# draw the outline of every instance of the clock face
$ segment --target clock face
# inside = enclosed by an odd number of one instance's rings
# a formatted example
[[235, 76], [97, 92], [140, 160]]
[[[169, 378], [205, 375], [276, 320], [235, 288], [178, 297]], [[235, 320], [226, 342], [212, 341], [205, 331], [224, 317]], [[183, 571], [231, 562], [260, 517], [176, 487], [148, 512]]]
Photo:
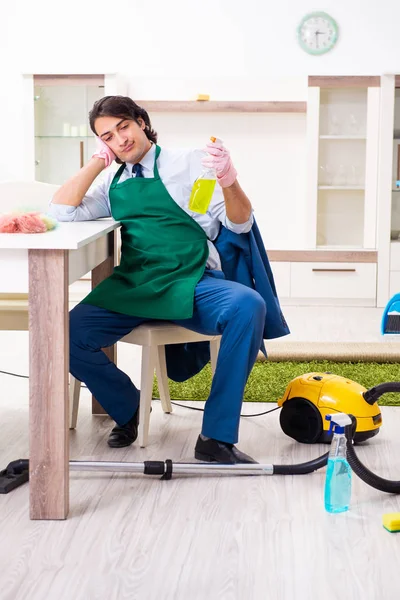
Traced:
[[335, 21], [327, 14], [323, 12], [315, 12], [307, 15], [303, 18], [298, 27], [297, 34], [298, 41], [303, 50], [310, 54], [319, 55], [326, 53], [334, 47], [338, 37], [338, 27]]

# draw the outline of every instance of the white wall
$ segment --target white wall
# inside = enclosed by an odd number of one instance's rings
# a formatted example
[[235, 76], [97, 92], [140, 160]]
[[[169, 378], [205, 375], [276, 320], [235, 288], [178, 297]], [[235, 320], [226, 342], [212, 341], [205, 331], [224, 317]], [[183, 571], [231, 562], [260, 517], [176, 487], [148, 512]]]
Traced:
[[[129, 93], [138, 99], [163, 98], [192, 98], [197, 93], [211, 93], [212, 99], [306, 99], [307, 74], [373, 75], [388, 72], [400, 73], [400, 3], [388, 0], [374, 1], [369, 4], [361, 0], [325, 0], [322, 6], [314, 6], [303, 0], [283, 0], [279, 3], [260, 0], [201, 0], [195, 4], [192, 0], [154, 0], [150, 2], [122, 0], [115, 4], [101, 0], [71, 0], [66, 3], [43, 0], [8, 1], [7, 9], [2, 11], [2, 35], [0, 39], [0, 55], [3, 59], [0, 109], [2, 116], [2, 143], [0, 149], [0, 179], [32, 178], [33, 166], [26, 162], [33, 144], [25, 116], [30, 112], [28, 96], [22, 80], [22, 73], [94, 73], [119, 72], [129, 83]], [[305, 120], [303, 115], [269, 115], [261, 117], [243, 116], [235, 123], [231, 115], [214, 115], [203, 123], [208, 136], [217, 126], [232, 150], [245, 188], [254, 202], [269, 247], [301, 247], [303, 243], [305, 212], [304, 158], [305, 154]], [[337, 20], [340, 28], [340, 38], [335, 50], [323, 57], [308, 56], [297, 45], [295, 34], [297, 25], [302, 16], [313, 9], [325, 10]], [[152, 115], [157, 127], [167, 143], [171, 136], [171, 126], [184, 140], [183, 119], [181, 126], [162, 115]], [[263, 176], [255, 186], [248, 157], [252, 147], [255, 151], [254, 169]], [[200, 121], [190, 121], [193, 137], [200, 141]]]
[[[277, 2], [262, 0], [208, 0], [154, 0], [147, 2], [136, 0], [121, 0], [114, 4], [108, 0], [70, 0], [62, 4], [51, 0], [21, 0], [17, 3], [2, 1], [2, 34], [7, 21], [11, 28], [3, 43], [11, 46], [12, 54], [7, 55], [11, 69], [35, 72], [84, 72], [114, 70], [130, 73], [175, 76], [226, 76], [286, 74], [378, 74], [383, 71], [398, 72], [400, 67], [400, 38], [398, 30], [400, 19], [400, 3], [395, 0], [326, 0], [318, 6], [304, 0], [281, 0]], [[303, 15], [312, 9], [325, 10], [337, 20], [340, 28], [340, 40], [335, 50], [324, 57], [307, 56], [297, 45], [295, 37], [296, 26]]]

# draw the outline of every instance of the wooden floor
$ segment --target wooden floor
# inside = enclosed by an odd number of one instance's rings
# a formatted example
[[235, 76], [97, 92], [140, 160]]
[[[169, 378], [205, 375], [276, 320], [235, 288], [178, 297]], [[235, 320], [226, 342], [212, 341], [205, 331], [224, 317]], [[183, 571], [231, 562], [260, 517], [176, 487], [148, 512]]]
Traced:
[[[390, 534], [380, 525], [383, 513], [400, 511], [400, 497], [379, 493], [355, 478], [351, 511], [342, 515], [327, 515], [323, 504], [324, 470], [307, 476], [173, 478], [169, 483], [153, 477], [71, 472], [71, 512], [67, 522], [33, 522], [28, 519], [28, 484], [0, 498], [0, 600], [356, 600], [398, 600], [400, 596], [400, 534]], [[83, 390], [77, 431], [71, 434], [71, 459], [138, 461], [153, 459], [193, 460], [193, 448], [201, 426], [201, 413], [177, 407], [172, 415], [164, 415], [158, 402], [154, 402], [150, 430], [150, 445], [145, 449], [111, 450], [105, 442], [113, 422], [103, 417], [90, 416], [88, 392]], [[380, 309], [286, 307], [285, 313], [292, 331], [290, 339], [312, 341], [376, 341], [382, 338], [379, 333]], [[282, 463], [302, 462], [325, 452], [326, 446], [306, 446], [295, 443], [280, 431], [278, 411], [259, 418], [242, 420], [239, 447], [261, 462]], [[0, 374], [0, 471], [12, 460], [28, 456], [28, 381]], [[400, 479], [400, 408], [383, 408], [383, 429], [376, 438], [358, 449], [360, 459], [383, 476]], [[0, 370], [28, 374], [28, 341], [26, 332], [0, 332]], [[119, 344], [119, 364], [138, 386], [141, 354], [131, 345]], [[245, 404], [245, 412], [258, 412], [261, 405]]]
[[[328, 516], [323, 507], [324, 471], [307, 476], [197, 477], [175, 478], [168, 482], [153, 477], [73, 472], [71, 476], [71, 511], [69, 519], [63, 522], [31, 522], [28, 517], [28, 484], [1, 498], [0, 600], [24, 600], [221, 599], [319, 600], [324, 599], [397, 600], [400, 596], [400, 534], [389, 534], [381, 525], [382, 513], [400, 511], [400, 498], [375, 491], [359, 480], [354, 480], [352, 510], [345, 514]], [[71, 455], [72, 459], [139, 461], [154, 459], [192, 460], [194, 446], [201, 424], [201, 413], [177, 407], [172, 415], [163, 415], [158, 401], [154, 403], [148, 449], [110, 450], [105, 442], [112, 422], [107, 418], [90, 416], [88, 392], [84, 390], [77, 431], [71, 434]], [[327, 447], [298, 445], [279, 430], [278, 411], [260, 418], [242, 420], [240, 447], [261, 462], [284, 463], [300, 462], [321, 454]], [[27, 381], [0, 375], [2, 393], [0, 453], [3, 468], [13, 459], [27, 457]], [[384, 425], [379, 435], [359, 450], [359, 457], [384, 476], [400, 479], [400, 408], [383, 408]], [[259, 412], [260, 404], [245, 404], [244, 411]]]

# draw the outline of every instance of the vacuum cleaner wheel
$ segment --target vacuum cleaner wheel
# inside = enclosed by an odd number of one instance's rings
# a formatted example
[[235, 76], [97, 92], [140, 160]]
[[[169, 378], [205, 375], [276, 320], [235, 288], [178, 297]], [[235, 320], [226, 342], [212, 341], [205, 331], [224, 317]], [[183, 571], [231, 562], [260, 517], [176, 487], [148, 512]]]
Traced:
[[296, 397], [285, 401], [280, 412], [280, 424], [282, 429], [285, 434], [299, 442], [304, 443], [317, 443], [323, 431], [322, 417], [316, 406], [306, 399], [300, 397]]

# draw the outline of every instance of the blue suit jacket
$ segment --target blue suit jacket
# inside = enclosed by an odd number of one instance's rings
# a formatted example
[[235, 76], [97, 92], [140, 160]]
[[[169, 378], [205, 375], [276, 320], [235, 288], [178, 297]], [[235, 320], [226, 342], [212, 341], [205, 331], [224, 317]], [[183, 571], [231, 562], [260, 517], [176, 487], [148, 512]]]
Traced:
[[[238, 282], [254, 289], [262, 296], [265, 301], [267, 309], [264, 330], [264, 339], [271, 339], [288, 335], [290, 332], [280, 307], [272, 272], [265, 248], [256, 222], [254, 222], [251, 231], [245, 234], [237, 234], [222, 226], [218, 236], [214, 243], [220, 256], [222, 270], [226, 279]], [[210, 359], [209, 341], [185, 344], [174, 344], [166, 346], [166, 357], [168, 377], [175, 381], [184, 381], [199, 372]], [[260, 349], [266, 354], [264, 342]]]

